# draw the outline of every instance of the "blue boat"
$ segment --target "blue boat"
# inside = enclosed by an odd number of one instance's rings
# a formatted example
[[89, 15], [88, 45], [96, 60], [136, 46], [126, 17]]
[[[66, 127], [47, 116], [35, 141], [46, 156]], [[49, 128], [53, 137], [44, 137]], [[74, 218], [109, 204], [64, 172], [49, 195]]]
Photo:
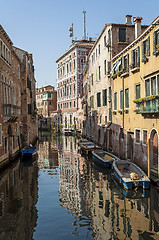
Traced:
[[38, 150], [38, 146], [33, 147], [31, 144], [28, 146], [24, 147], [21, 151], [22, 156], [25, 157], [31, 158], [36, 155]]
[[111, 166], [112, 164], [115, 159], [115, 156], [112, 154], [102, 150], [94, 150], [92, 153], [94, 162], [95, 162], [106, 168], [112, 167]]
[[150, 181], [149, 179], [142, 169], [140, 168], [135, 164], [126, 160], [118, 160], [113, 162], [113, 170], [115, 179], [119, 182], [120, 185], [127, 189], [132, 189], [137, 187], [141, 187], [144, 189], [148, 189], [150, 185]]

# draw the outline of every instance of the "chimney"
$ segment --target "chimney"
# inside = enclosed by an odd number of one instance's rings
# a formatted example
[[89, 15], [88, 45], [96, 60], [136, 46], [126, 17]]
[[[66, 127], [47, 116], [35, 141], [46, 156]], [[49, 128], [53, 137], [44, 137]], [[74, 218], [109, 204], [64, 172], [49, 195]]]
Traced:
[[126, 25], [131, 25], [132, 24], [131, 21], [132, 15], [126, 15]]
[[144, 18], [140, 17], [134, 17], [133, 20], [135, 27], [135, 40], [141, 33], [141, 20]]

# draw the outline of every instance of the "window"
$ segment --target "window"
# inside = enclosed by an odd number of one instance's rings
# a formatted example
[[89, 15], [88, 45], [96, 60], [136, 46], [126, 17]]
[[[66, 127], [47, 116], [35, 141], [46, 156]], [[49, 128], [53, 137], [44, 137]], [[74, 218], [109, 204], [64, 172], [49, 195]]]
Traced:
[[136, 143], [140, 143], [140, 130], [139, 129], [135, 129], [135, 141]]
[[106, 36], [104, 36], [104, 47], [106, 47]]
[[97, 48], [96, 50], [96, 59], [97, 57]]
[[84, 61], [85, 60], [81, 59], [81, 71], [83, 71], [84, 65]]
[[2, 145], [2, 125], [0, 123], [0, 145]]
[[51, 105], [51, 102], [49, 100], [49, 105]]
[[123, 109], [123, 90], [121, 90], [120, 93], [120, 109]]
[[100, 43], [98, 46], [98, 53], [100, 56]]
[[74, 107], [76, 107], [75, 100], [74, 102]]
[[51, 98], [51, 94], [49, 92], [48, 97], [49, 98]]
[[156, 95], [157, 93], [157, 91], [156, 86], [157, 88], [156, 83], [156, 77], [157, 76], [151, 78], [151, 95]]
[[75, 59], [73, 62], [73, 69], [74, 71], [76, 66], [75, 65]]
[[131, 62], [130, 66], [132, 69], [140, 66], [140, 50], [139, 45], [138, 47], [131, 51]]
[[103, 100], [103, 106], [107, 106], [107, 89], [103, 89], [105, 90], [102, 90]]
[[99, 80], [101, 80], [101, 67], [99, 66], [98, 68], [98, 72]]
[[92, 86], [93, 84], [94, 81], [93, 80], [93, 72], [91, 75]]
[[94, 108], [94, 96], [91, 96], [90, 99], [90, 107], [93, 108]]
[[147, 39], [142, 42], [142, 62], [145, 62], [149, 59], [146, 57], [150, 56], [150, 37], [147, 38]]
[[106, 75], [106, 60], [104, 60], [104, 75]]
[[159, 30], [158, 30], [154, 32], [153, 35], [153, 53], [154, 55], [158, 52], [155, 51], [159, 51]]
[[135, 97], [136, 99], [140, 98], [141, 94], [140, 96], [140, 84], [139, 84], [135, 86]]
[[109, 28], [108, 33], [108, 44], [110, 47], [111, 43], [111, 33]]
[[147, 142], [147, 130], [143, 130], [143, 144], [145, 144], [146, 146]]
[[70, 73], [72, 70], [72, 65], [70, 61]]
[[150, 96], [150, 79], [146, 80], [145, 81], [145, 94], [146, 98], [148, 96]]
[[114, 93], [114, 110], [117, 110], [117, 93], [118, 92]]
[[127, 89], [129, 88], [125, 89], [125, 108], [129, 108], [129, 89]]
[[124, 28], [119, 28], [119, 42], [126, 42], [126, 29]]
[[124, 56], [124, 60], [123, 58], [124, 62], [123, 64], [124, 66], [124, 72], [128, 72], [129, 70], [129, 54], [127, 54]]
[[97, 94], [97, 107], [101, 107], [101, 93], [99, 91]]
[[72, 103], [70, 101], [70, 109], [72, 107]]

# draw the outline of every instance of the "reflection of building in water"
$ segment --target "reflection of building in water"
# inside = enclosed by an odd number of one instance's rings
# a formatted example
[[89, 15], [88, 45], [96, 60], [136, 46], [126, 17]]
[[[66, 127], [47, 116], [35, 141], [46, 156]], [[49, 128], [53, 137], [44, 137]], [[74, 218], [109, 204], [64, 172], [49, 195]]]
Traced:
[[[81, 210], [81, 185], [82, 187], [80, 176], [80, 169], [83, 164], [84, 159], [79, 155], [77, 153], [77, 148], [76, 139], [73, 137], [63, 137], [63, 150], [59, 155], [59, 159], [58, 157], [59, 162], [60, 176], [60, 193], [61, 197], [60, 202], [61, 200], [61, 205], [69, 210], [71, 210], [73, 215], [77, 215], [80, 214]], [[80, 162], [79, 160], [80, 157]]]
[[48, 141], [40, 142], [39, 144], [38, 159], [38, 163], [39, 167], [43, 168], [47, 168], [49, 169], [54, 168], [58, 166], [58, 151], [57, 144], [55, 140], [51, 140], [53, 141]]
[[[91, 200], [93, 208], [92, 207], [93, 229], [95, 236], [96, 234], [96, 239], [110, 239], [110, 237], [117, 239], [149, 239], [149, 236], [152, 235], [154, 239], [158, 239], [159, 229], [159, 223], [156, 216], [159, 216], [158, 212], [159, 207], [154, 204], [152, 200], [151, 212], [152, 214], [156, 210], [157, 215], [154, 214], [150, 215], [150, 198], [133, 199], [129, 200], [119, 193], [115, 187], [112, 188], [112, 183], [104, 178], [102, 173], [98, 173], [98, 179], [96, 175], [92, 177], [92, 181], [90, 181], [91, 188], [93, 195]], [[151, 198], [153, 199], [154, 195], [156, 191], [152, 192]]]
[[20, 166], [20, 160], [11, 167], [1, 173], [0, 182], [0, 239], [12, 239], [25, 240], [32, 239], [34, 230], [37, 220], [37, 211], [35, 206], [37, 202], [38, 196], [38, 167], [24, 167]]

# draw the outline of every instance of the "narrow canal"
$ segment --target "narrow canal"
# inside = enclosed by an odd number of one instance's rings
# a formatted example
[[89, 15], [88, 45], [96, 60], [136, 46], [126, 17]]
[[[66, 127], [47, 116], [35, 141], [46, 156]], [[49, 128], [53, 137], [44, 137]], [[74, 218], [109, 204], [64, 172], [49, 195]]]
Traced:
[[42, 135], [39, 140], [39, 151], [37, 160], [33, 162], [23, 162], [18, 160], [11, 166], [0, 173], [0, 240], [28, 240], [32, 239], [39, 240], [65, 240], [78, 239], [82, 240], [89, 239], [104, 240], [117, 239], [148, 240], [159, 239], [159, 192], [152, 184], [149, 191], [145, 192], [140, 191], [126, 192], [117, 185], [114, 181], [111, 171], [105, 171], [94, 165], [91, 159], [87, 159], [78, 152], [78, 147], [76, 137], [55, 137], [46, 135]]

